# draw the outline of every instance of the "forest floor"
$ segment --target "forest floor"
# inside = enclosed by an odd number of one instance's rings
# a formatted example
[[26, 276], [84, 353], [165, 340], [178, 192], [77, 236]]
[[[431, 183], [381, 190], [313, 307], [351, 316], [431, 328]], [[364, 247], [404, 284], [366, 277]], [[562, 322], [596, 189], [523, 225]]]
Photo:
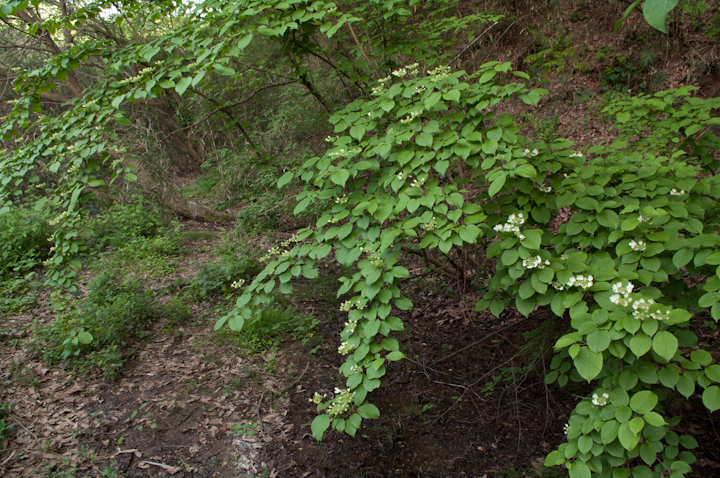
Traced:
[[[562, 424], [587, 390], [577, 383], [564, 389], [543, 384], [557, 324], [541, 310], [526, 318], [508, 308], [498, 320], [472, 307], [477, 298], [461, 286], [419, 273], [423, 264], [406, 264], [415, 277], [402, 286], [416, 305], [414, 312], [398, 311], [407, 330], [396, 335], [408, 359], [390, 365], [382, 387], [370, 396], [382, 413], [379, 420], [366, 420], [355, 438], [332, 432], [319, 444], [311, 435], [309, 425], [316, 413], [308, 399], [316, 392], [326, 393], [343, 384], [336, 371], [342, 359], [335, 350], [343, 321], [331, 287], [342, 272], [323, 267], [317, 284], [297, 283], [292, 302], [298, 312], [312, 315], [318, 322], [314, 330], [295, 338], [287, 336], [275, 346], [251, 353], [212, 328], [218, 317], [211, 301], [193, 305], [191, 318], [177, 324], [158, 318], [144, 340], [127, 345], [135, 350], [113, 382], [92, 374], [78, 374], [62, 366], [49, 366], [32, 350], [33, 329], [52, 319], [43, 297], [24, 313], [4, 318], [0, 343], [0, 402], [13, 404], [5, 423], [12, 426], [0, 452], [0, 475], [7, 477], [157, 477], [445, 477], [565, 477], [561, 469], [546, 469], [542, 464], [545, 455], [563, 441]], [[720, 423], [715, 424], [699, 402], [683, 404], [683, 431], [696, 436], [701, 444], [694, 476], [720, 475]], [[191, 276], [200, 264], [211, 261], [217, 239], [190, 244], [190, 252], [171, 275], [152, 280], [152, 288], [158, 295], [177, 279]], [[717, 332], [704, 328], [705, 341], [717, 343]], [[202, 224], [186, 223], [185, 228], [209, 228]]]

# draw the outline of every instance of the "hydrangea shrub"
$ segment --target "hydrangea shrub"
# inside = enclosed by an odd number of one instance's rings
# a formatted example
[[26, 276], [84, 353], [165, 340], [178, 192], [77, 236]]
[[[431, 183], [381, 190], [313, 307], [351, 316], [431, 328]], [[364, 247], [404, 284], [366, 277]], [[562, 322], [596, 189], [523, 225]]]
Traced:
[[[385, 362], [404, 358], [391, 332], [404, 329], [402, 321], [392, 311], [413, 308], [398, 283], [410, 273], [398, 262], [403, 252], [425, 250], [447, 255], [451, 250], [486, 245], [480, 253], [496, 268], [476, 309], [490, 309], [496, 316], [511, 305], [527, 316], [538, 307], [549, 307], [571, 330], [559, 339], [546, 381], [564, 386], [571, 380], [592, 383], [596, 389], [576, 407], [565, 428], [569, 440], [547, 457], [546, 465], [564, 465], [572, 477], [680, 477], [689, 472], [695, 439], [672, 432], [680, 418], [666, 416], [663, 402], [673, 393], [689, 398], [697, 391], [710, 411], [720, 409], [720, 368], [701, 347], [689, 325], [708, 310], [716, 321], [720, 316], [720, 280], [715, 269], [720, 263], [720, 238], [717, 234], [719, 186], [713, 152], [719, 140], [707, 130], [718, 121], [708, 114], [718, 101], [689, 98], [689, 87], [616, 102], [607, 111], [617, 116], [618, 139], [613, 144], [593, 146], [582, 154], [567, 140], [531, 143], [519, 134], [520, 127], [510, 115], [493, 113], [498, 102], [518, 99], [535, 106], [543, 93], [510, 80], [525, 74], [512, 71], [509, 64], [491, 62], [471, 75], [439, 66], [422, 77], [415, 64], [395, 71], [375, 86], [372, 99], [356, 101], [331, 117], [336, 133], [327, 152], [279, 178], [279, 187], [298, 177], [304, 186], [297, 199], [296, 215], [315, 203], [321, 210], [318, 221], [269, 254], [267, 268], [246, 287], [234, 311], [217, 323], [239, 329], [252, 306], [271, 301], [273, 292], [291, 293], [293, 277], [316, 278], [316, 261], [333, 259], [356, 273], [342, 279], [337, 296], [352, 295], [340, 308], [349, 315], [337, 351], [347, 359], [340, 369], [347, 383], [330, 398], [317, 393], [312, 400], [320, 413], [311, 424], [314, 436], [320, 440], [328, 427], [354, 435], [364, 419], [380, 416], [368, 398], [386, 372]], [[459, 186], [461, 177], [471, 179], [469, 191]]]

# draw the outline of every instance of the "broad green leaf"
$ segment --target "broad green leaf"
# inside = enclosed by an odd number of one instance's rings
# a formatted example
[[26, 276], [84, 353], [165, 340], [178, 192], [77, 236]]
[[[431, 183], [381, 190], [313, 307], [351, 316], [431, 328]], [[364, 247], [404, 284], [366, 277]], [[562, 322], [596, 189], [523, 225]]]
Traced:
[[358, 412], [363, 418], [370, 419], [375, 419], [379, 418], [380, 414], [378, 408], [374, 405], [369, 403], [365, 403], [358, 408]]
[[633, 395], [630, 400], [630, 406], [632, 410], [639, 414], [643, 415], [653, 410], [658, 402], [658, 397], [652, 392], [647, 390], [643, 390]]
[[578, 372], [585, 380], [589, 382], [599, 374], [602, 369], [603, 358], [602, 354], [593, 352], [587, 347], [583, 346], [579, 350], [578, 354], [573, 361]]
[[317, 441], [321, 441], [324, 433], [330, 425], [330, 417], [326, 414], [322, 414], [315, 417], [311, 425], [311, 430], [314, 437]]
[[674, 356], [678, 346], [678, 340], [671, 332], [663, 331], [655, 335], [652, 341], [653, 350], [659, 355], [668, 361]]
[[713, 385], [707, 388], [706, 388], [702, 395], [703, 404], [712, 412], [720, 409], [720, 387]]
[[277, 188], [281, 188], [292, 180], [295, 174], [291, 171], [287, 171], [289, 172], [284, 173], [278, 181], [277, 184]]
[[175, 87], [175, 91], [176, 91], [178, 95], [182, 95], [187, 89], [190, 85], [192, 81], [192, 78], [188, 77], [182, 77], [177, 83]]
[[626, 450], [631, 451], [637, 446], [640, 436], [632, 431], [630, 428], [630, 422], [626, 422], [621, 424], [618, 431], [618, 437], [621, 444]]
[[664, 33], [668, 34], [666, 26], [668, 13], [677, 5], [678, 0], [646, 0], [643, 4], [643, 15], [648, 24], [654, 28]]

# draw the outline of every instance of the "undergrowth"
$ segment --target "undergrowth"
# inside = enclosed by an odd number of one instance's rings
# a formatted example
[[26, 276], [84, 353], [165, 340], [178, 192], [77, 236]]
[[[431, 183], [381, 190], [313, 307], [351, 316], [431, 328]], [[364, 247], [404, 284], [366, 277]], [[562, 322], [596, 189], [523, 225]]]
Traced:
[[99, 369], [106, 378], [112, 379], [116, 377], [120, 368], [127, 359], [131, 339], [142, 339], [145, 335], [147, 327], [161, 313], [160, 308], [150, 292], [145, 289], [139, 280], [132, 278], [122, 278], [122, 274], [116, 270], [110, 270], [99, 275], [89, 282], [85, 298], [70, 305], [67, 310], [61, 312], [52, 324], [39, 327], [36, 332], [36, 336], [44, 346], [43, 358], [51, 364], [63, 362], [82, 373], [87, 373]]

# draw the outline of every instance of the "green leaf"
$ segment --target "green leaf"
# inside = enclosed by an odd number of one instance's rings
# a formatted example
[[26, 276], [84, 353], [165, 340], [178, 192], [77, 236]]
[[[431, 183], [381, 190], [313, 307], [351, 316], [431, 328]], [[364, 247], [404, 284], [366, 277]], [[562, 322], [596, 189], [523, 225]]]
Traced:
[[663, 417], [659, 413], [650, 411], [644, 415], [644, 420], [649, 424], [653, 426], [664, 426], [666, 423]]
[[687, 398], [688, 398], [694, 393], [695, 387], [695, 381], [685, 375], [681, 375], [678, 379], [676, 386], [677, 391]]
[[694, 255], [692, 250], [687, 248], [679, 250], [673, 255], [672, 261], [675, 266], [679, 268], [685, 265], [691, 261]]
[[322, 414], [317, 416], [316, 416], [311, 425], [311, 430], [314, 437], [317, 441], [321, 441], [324, 433], [330, 425], [330, 417], [326, 414]]
[[720, 409], [720, 387], [713, 385], [707, 388], [706, 388], [702, 395], [703, 404], [712, 412]]
[[678, 339], [670, 332], [664, 331], [656, 334], [654, 337], [652, 343], [653, 350], [659, 355], [668, 361], [673, 357], [678, 347]]
[[278, 188], [281, 188], [292, 180], [294, 176], [294, 174], [292, 171], [288, 171], [278, 180], [277, 185]]
[[346, 182], [349, 177], [349, 172], [345, 169], [341, 169], [336, 171], [331, 174], [330, 178], [332, 182], [343, 187], [345, 186]]
[[630, 405], [631, 409], [639, 414], [643, 415], [653, 410], [658, 403], [658, 399], [657, 395], [652, 392], [647, 390], [643, 390], [633, 395], [630, 401]]
[[640, 437], [630, 429], [630, 422], [627, 422], [620, 425], [618, 432], [618, 438], [621, 444], [626, 450], [630, 451], [634, 449], [637, 445]]
[[370, 419], [375, 419], [379, 418], [380, 414], [378, 409], [375, 405], [368, 403], [362, 405], [358, 408], [358, 412], [363, 418]]
[[633, 353], [638, 357], [642, 356], [648, 352], [652, 346], [652, 339], [643, 333], [634, 336], [630, 341], [630, 348]]
[[579, 349], [578, 355], [574, 359], [575, 367], [582, 378], [589, 382], [599, 374], [602, 369], [603, 359], [602, 354], [593, 352], [587, 347], [584, 346]]
[[537, 173], [535, 169], [532, 165], [528, 164], [524, 164], [517, 167], [514, 171], [516, 175], [527, 178], [530, 178], [536, 175]]
[[363, 138], [365, 133], [365, 129], [363, 126], [359, 125], [355, 125], [350, 128], [350, 129], [349, 133], [351, 137], [359, 141]]
[[572, 467], [569, 471], [569, 478], [591, 478], [592, 474], [588, 466], [584, 463], [580, 461], [576, 461], [572, 463]]
[[93, 339], [93, 337], [89, 332], [85, 331], [82, 331], [78, 333], [78, 341], [80, 344], [84, 344], [86, 345], [92, 343]]
[[502, 174], [492, 181], [488, 190], [488, 195], [491, 197], [501, 190], [504, 185], [506, 181], [506, 174], [502, 172]]
[[175, 91], [176, 91], [178, 95], [182, 95], [187, 89], [190, 85], [192, 81], [192, 78], [188, 77], [182, 77], [177, 83], [175, 87]]
[[591, 333], [587, 335], [586, 340], [589, 348], [594, 352], [600, 353], [607, 349], [611, 341], [610, 333], [606, 330], [595, 329]]
[[648, 24], [654, 28], [666, 34], [668, 33], [666, 26], [668, 13], [677, 5], [678, 0], [645, 0], [643, 7], [643, 15]]
[[706, 368], [705, 373], [706, 375], [709, 379], [714, 381], [720, 383], [720, 365], [714, 364]]
[[403, 310], [411, 310], [413, 306], [411, 301], [405, 297], [401, 297], [395, 300], [395, 306], [400, 309]]
[[[219, 75], [226, 76], [234, 76], [236, 72], [233, 68], [229, 67], [216, 63], [212, 65], [214, 69]], [[181, 82], [185, 80], [185, 78], [182, 79]]]
[[424, 147], [431, 147], [433, 143], [433, 137], [431, 134], [427, 133], [421, 133], [416, 136], [415, 141], [419, 146]]

